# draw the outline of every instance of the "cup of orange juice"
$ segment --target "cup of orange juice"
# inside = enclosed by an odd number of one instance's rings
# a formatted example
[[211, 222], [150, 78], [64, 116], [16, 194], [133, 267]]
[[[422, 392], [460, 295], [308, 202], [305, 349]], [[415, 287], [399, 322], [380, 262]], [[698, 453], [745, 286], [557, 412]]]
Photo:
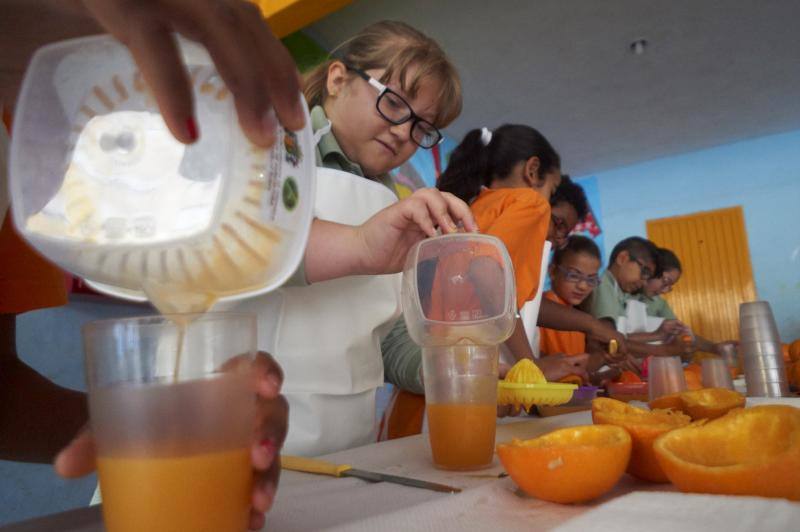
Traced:
[[495, 440], [499, 346], [459, 345], [450, 347], [433, 347], [423, 348], [423, 368], [427, 418], [433, 462], [437, 468], [452, 470], [475, 470], [492, 465]]
[[106, 530], [113, 532], [199, 531], [204, 530], [241, 532], [247, 529], [253, 479], [250, 452], [255, 416], [255, 400], [252, 365], [256, 349], [256, 323], [253, 314], [211, 313], [196, 315], [157, 316], [93, 322], [83, 328], [91, 426], [97, 449], [97, 464]]
[[495, 437], [499, 344], [505, 341], [513, 331], [516, 305], [513, 269], [507, 250], [500, 239], [487, 235], [457, 233], [424, 240], [416, 245], [408, 254], [403, 277], [403, 312], [410, 336], [422, 349], [426, 409], [434, 466], [454, 470], [471, 470], [488, 466], [492, 463]]

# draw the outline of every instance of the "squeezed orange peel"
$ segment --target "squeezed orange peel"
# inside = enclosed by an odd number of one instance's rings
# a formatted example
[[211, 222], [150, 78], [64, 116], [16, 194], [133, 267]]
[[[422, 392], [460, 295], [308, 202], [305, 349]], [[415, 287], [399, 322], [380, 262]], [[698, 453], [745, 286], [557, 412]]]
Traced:
[[682, 491], [689, 492], [786, 498], [800, 502], [800, 409], [784, 405], [762, 405], [749, 408], [735, 409], [716, 419], [676, 429], [661, 436], [654, 443], [655, 456], [669, 480]]

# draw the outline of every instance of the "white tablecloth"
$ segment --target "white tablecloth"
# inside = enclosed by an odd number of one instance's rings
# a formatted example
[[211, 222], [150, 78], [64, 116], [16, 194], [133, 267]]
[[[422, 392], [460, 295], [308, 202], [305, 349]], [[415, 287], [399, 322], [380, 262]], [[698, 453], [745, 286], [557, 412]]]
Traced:
[[[534, 499], [520, 492], [510, 478], [497, 479], [502, 470], [497, 459], [491, 468], [471, 473], [459, 473], [436, 470], [432, 466], [426, 434], [347, 450], [323, 457], [338, 463], [346, 463], [358, 468], [412, 477], [456, 486], [465, 490], [459, 494], [447, 494], [386, 483], [373, 484], [351, 478], [334, 478], [287, 471], [283, 472], [277, 498], [264, 530], [287, 532], [292, 531], [372, 531], [428, 530], [437, 532], [475, 530], [548, 530], [563, 525], [570, 530], [568, 521], [592, 510], [599, 513], [598, 521], [590, 515], [586, 517], [596, 524], [609, 522], [608, 511], [617, 516], [623, 496], [636, 491], [635, 509], [648, 504], [658, 507], [666, 503], [670, 510], [653, 516], [646, 529], [655, 530], [676, 516], [696, 513], [697, 529], [726, 531], [738, 530], [739, 513], [729, 508], [741, 508], [741, 512], [769, 515], [777, 512], [778, 518], [760, 524], [759, 531], [790, 530], [779, 523], [800, 522], [800, 504], [760, 498], [736, 498], [701, 495], [684, 495], [675, 493], [671, 485], [644, 483], [625, 475], [613, 491], [602, 498], [585, 505], [558, 505]], [[60, 530], [79, 532], [99, 532], [103, 530], [97, 509], [81, 509], [0, 529], [0, 532], [36, 532]], [[561, 427], [592, 423], [589, 412], [580, 412], [561, 416], [507, 420], [498, 425], [497, 442], [513, 438], [531, 438]], [[748, 405], [779, 402], [800, 406], [800, 399], [748, 399]], [[708, 511], [719, 506], [720, 512]]]

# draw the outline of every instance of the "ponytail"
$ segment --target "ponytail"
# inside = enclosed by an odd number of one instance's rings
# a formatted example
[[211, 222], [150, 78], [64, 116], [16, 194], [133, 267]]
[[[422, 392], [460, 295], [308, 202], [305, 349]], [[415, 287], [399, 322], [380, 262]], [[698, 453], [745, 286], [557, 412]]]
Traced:
[[478, 195], [483, 186], [488, 186], [491, 178], [489, 170], [489, 145], [484, 145], [482, 139], [482, 129], [474, 129], [469, 132], [451, 154], [446, 169], [440, 176], [436, 185], [439, 190], [450, 193], [468, 203]]
[[452, 193], [464, 201], [469, 203], [479, 194], [482, 186], [489, 186], [493, 180], [503, 180], [508, 178], [517, 164], [532, 157], [538, 157], [540, 162], [539, 171], [540, 178], [546, 174], [561, 167], [560, 156], [545, 137], [534, 128], [523, 125], [506, 124], [496, 129], [488, 135], [485, 129], [475, 129], [469, 132], [451, 154], [448, 166], [438, 179], [437, 186], [440, 190]]

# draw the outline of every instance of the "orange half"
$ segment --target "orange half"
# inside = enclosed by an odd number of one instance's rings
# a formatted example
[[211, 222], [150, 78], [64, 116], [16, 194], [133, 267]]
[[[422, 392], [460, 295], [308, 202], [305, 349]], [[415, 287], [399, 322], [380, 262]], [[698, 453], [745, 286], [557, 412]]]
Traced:
[[800, 501], [800, 409], [783, 405], [765, 405], [744, 409], [736, 409], [719, 418], [704, 424], [695, 424], [666, 433], [655, 441], [654, 448], [657, 459], [671, 482], [684, 492], [759, 496], [783, 498]]
[[597, 398], [592, 401], [592, 419], [595, 424], [607, 424], [614, 425], [624, 428], [630, 435], [632, 439], [632, 448], [630, 461], [627, 468], [628, 473], [638, 478], [652, 482], [668, 482], [668, 478], [656, 459], [653, 449], [653, 442], [660, 436], [667, 432], [689, 424], [691, 419], [683, 413], [673, 410], [655, 410], [651, 411], [635, 407], [618, 400], [606, 398]]
[[693, 420], [718, 418], [734, 408], [741, 408], [745, 406], [745, 396], [735, 391], [723, 388], [702, 388], [669, 395], [658, 398], [649, 403], [651, 408], [669, 408], [680, 411], [690, 416]]
[[592, 500], [611, 490], [625, 471], [631, 452], [631, 437], [623, 428], [611, 425], [589, 425], [559, 429], [537, 438], [523, 441], [518, 439], [497, 446], [497, 453], [506, 471], [521, 489], [529, 495], [543, 500], [560, 503], [574, 503]]

